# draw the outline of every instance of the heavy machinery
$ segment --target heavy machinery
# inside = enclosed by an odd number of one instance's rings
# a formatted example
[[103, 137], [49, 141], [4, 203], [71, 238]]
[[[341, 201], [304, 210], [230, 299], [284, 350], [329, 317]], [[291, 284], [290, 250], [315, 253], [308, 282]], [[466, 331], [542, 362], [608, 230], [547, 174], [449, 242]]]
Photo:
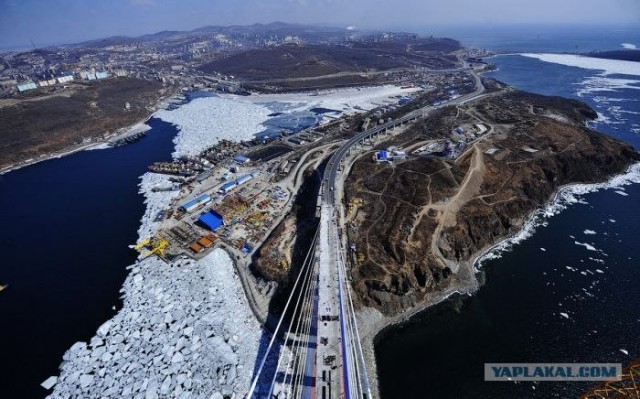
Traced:
[[259, 212], [248, 216], [244, 219], [245, 223], [252, 225], [256, 228], [258, 228], [261, 226], [268, 215], [268, 212]]
[[153, 254], [155, 254], [160, 257], [164, 257], [164, 253], [165, 249], [169, 246], [169, 242], [160, 235], [158, 233], [156, 236], [150, 237], [142, 241], [133, 248], [140, 253], [143, 259]]

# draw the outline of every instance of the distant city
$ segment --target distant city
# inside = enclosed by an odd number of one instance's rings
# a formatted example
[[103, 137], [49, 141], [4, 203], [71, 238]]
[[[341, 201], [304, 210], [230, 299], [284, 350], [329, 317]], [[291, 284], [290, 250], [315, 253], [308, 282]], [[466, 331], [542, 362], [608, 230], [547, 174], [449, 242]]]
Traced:
[[275, 23], [267, 25], [256, 25], [245, 27], [206, 27], [187, 32], [169, 31], [134, 38], [124, 37], [114, 37], [69, 45], [38, 48], [34, 45], [31, 51], [5, 52], [0, 55], [0, 98], [7, 98], [17, 94], [38, 90], [47, 93], [63, 91], [75, 80], [88, 81], [127, 76], [136, 78], [159, 81], [166, 85], [177, 85], [189, 90], [221, 85], [224, 91], [236, 91], [236, 86], [228, 83], [234, 79], [233, 75], [205, 74], [201, 69], [206, 64], [244, 51], [286, 44], [314, 43], [348, 47], [356, 43], [375, 43], [416, 39], [416, 35], [407, 33], [365, 32], [348, 29], [321, 28], [317, 32], [298, 30], [298, 35], [289, 34], [292, 25]]

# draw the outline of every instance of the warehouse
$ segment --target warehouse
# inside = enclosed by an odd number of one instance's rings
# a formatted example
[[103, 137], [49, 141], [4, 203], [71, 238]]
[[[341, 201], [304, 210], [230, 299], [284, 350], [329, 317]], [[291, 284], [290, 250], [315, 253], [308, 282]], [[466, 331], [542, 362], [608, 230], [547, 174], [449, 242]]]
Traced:
[[224, 225], [223, 217], [218, 213], [212, 210], [211, 211], [204, 213], [199, 217], [198, 222], [206, 228], [212, 231], [216, 231], [220, 227]]
[[241, 177], [236, 180], [236, 185], [240, 186], [241, 185], [247, 182], [253, 178], [253, 176], [254, 175], [248, 174]]
[[207, 194], [203, 194], [195, 199], [188, 202], [180, 206], [180, 209], [185, 212], [190, 212], [198, 208], [211, 202], [211, 197]]
[[236, 181], [232, 181], [222, 185], [218, 192], [221, 194], [225, 194], [227, 193], [236, 186]]

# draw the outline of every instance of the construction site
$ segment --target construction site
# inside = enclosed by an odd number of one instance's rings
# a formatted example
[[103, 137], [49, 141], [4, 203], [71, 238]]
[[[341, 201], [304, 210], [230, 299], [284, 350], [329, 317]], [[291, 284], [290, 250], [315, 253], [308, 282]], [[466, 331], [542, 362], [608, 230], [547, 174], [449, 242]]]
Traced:
[[186, 255], [198, 259], [214, 248], [223, 245], [228, 249], [247, 255], [264, 239], [288, 202], [291, 196], [290, 192], [270, 182], [272, 174], [257, 170], [252, 170], [248, 174], [245, 167], [234, 167], [235, 173], [230, 173], [227, 168], [218, 168], [218, 173], [210, 173], [208, 177], [197, 184], [198, 195], [190, 200], [174, 201], [172, 208], [166, 211], [160, 216], [162, 220], [158, 235], [142, 241], [134, 247], [144, 257], [155, 255], [168, 260], [180, 255]]

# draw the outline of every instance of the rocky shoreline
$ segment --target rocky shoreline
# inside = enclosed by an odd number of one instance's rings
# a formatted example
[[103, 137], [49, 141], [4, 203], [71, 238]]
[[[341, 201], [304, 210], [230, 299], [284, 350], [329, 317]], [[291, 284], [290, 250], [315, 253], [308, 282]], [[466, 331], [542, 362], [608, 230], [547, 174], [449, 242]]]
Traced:
[[413, 317], [426, 310], [447, 300], [453, 295], [472, 295], [481, 288], [475, 276], [481, 269], [483, 261], [500, 257], [502, 252], [509, 251], [515, 245], [530, 237], [535, 232], [535, 228], [543, 223], [547, 219], [561, 212], [572, 204], [579, 202], [579, 196], [604, 189], [615, 189], [631, 184], [640, 184], [640, 162], [629, 166], [625, 173], [615, 175], [605, 182], [588, 184], [580, 183], [572, 183], [561, 186], [544, 206], [534, 211], [526, 217], [521, 229], [514, 233], [504, 237], [494, 244], [475, 253], [467, 267], [474, 272], [474, 279], [465, 284], [457, 285], [452, 284], [446, 290], [436, 293], [421, 303], [394, 316], [385, 316], [375, 308], [365, 307], [358, 310], [358, 323], [360, 327], [360, 335], [363, 340], [363, 348], [368, 373], [374, 397], [379, 398], [379, 386], [377, 376], [377, 365], [375, 355], [375, 344], [384, 334], [410, 321]]

